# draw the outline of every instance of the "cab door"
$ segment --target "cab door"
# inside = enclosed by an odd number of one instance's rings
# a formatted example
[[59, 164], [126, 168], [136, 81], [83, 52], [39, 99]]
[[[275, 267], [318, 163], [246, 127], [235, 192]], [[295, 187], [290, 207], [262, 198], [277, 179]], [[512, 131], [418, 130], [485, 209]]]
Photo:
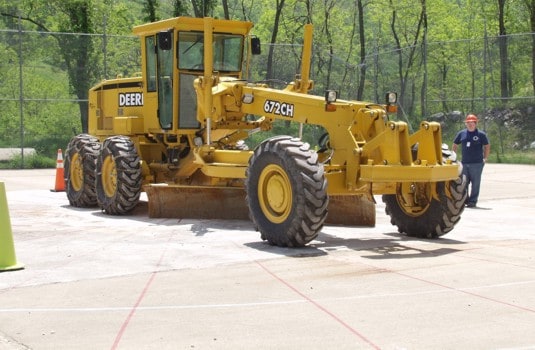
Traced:
[[174, 104], [173, 97], [173, 56], [174, 50], [173, 31], [158, 32], [157, 59], [157, 69], [158, 113], [159, 124], [162, 129], [171, 129], [173, 120], [173, 108]]

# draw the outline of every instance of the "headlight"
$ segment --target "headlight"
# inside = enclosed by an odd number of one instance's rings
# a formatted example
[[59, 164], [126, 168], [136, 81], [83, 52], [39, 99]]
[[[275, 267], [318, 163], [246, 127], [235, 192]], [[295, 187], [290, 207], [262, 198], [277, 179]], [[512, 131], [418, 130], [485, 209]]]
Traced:
[[391, 105], [392, 104], [396, 104], [397, 102], [397, 93], [393, 92], [390, 92], [386, 94], [386, 100], [387, 104]]
[[337, 91], [333, 90], [327, 90], [325, 93], [325, 99], [326, 103], [331, 103], [336, 102], [337, 98]]

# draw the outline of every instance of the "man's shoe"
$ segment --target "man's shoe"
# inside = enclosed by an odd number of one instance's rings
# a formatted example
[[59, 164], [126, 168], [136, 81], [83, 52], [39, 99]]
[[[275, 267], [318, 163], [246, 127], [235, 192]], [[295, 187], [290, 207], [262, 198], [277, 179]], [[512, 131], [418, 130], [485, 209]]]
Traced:
[[475, 208], [476, 206], [476, 204], [474, 203], [468, 203], [467, 202], [466, 207], [471, 208]]

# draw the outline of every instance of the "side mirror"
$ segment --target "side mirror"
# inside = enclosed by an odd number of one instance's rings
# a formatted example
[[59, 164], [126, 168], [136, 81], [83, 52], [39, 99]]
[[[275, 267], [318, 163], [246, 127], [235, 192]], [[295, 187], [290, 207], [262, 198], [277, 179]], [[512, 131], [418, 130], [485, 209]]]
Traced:
[[172, 46], [172, 32], [170, 31], [163, 31], [158, 33], [158, 46], [162, 51], [166, 51], [171, 50]]
[[257, 55], [261, 54], [261, 46], [260, 39], [256, 37], [252, 37], [254, 38], [251, 38], [251, 51], [253, 55]]

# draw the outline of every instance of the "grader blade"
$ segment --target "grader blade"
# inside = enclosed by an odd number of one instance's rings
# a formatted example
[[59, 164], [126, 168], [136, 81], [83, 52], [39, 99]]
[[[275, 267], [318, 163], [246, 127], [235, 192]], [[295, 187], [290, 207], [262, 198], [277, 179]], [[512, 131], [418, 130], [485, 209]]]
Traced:
[[[165, 185], [153, 184], [145, 187], [148, 198], [148, 215], [152, 218], [179, 218], [202, 219], [225, 219], [248, 220], [250, 215], [246, 200], [246, 194], [243, 188], [223, 187], [212, 187]], [[330, 196], [329, 213], [326, 220], [326, 224], [332, 224], [354, 226], [375, 226], [375, 204], [364, 196], [356, 195], [354, 196]]]
[[375, 204], [363, 195], [351, 195], [347, 196], [335, 195], [330, 195], [329, 200], [328, 215], [325, 223], [331, 224], [351, 226], [364, 226], [371, 227], [375, 226], [376, 220], [376, 211]]
[[167, 185], [161, 185], [155, 184], [144, 187], [148, 197], [148, 215], [152, 218], [182, 218], [205, 219], [233, 219], [248, 220], [248, 210], [245, 198], [245, 192], [242, 188], [222, 187], [210, 187]]

